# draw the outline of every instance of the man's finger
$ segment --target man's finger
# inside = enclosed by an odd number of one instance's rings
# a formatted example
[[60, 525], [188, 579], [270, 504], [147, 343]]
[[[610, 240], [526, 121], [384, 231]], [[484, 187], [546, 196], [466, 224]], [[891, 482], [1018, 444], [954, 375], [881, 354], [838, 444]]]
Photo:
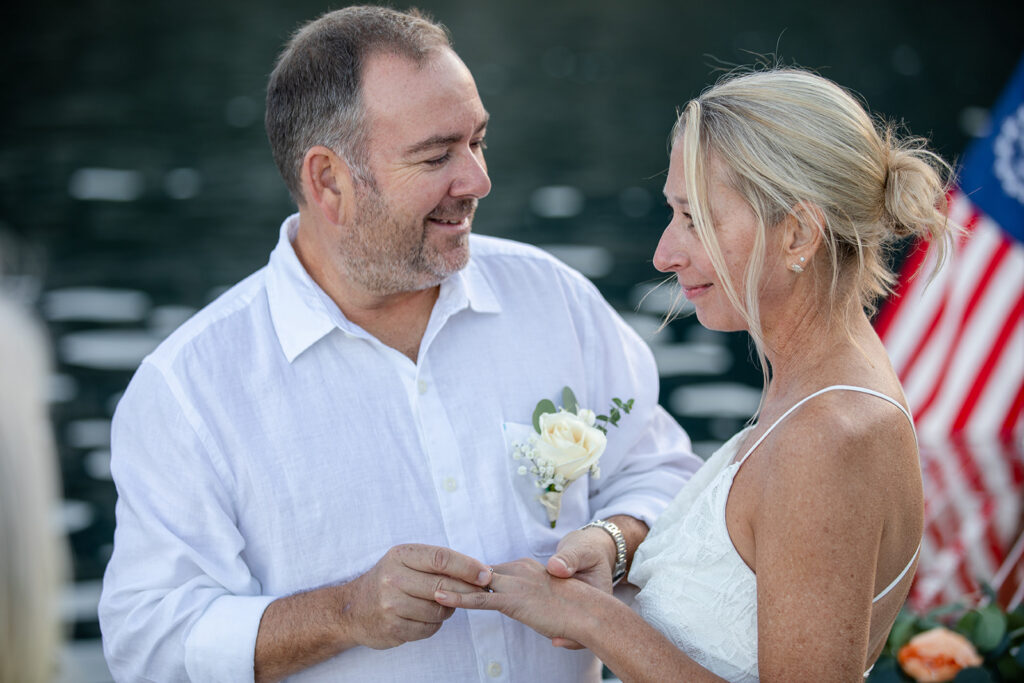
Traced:
[[583, 646], [573, 640], [559, 637], [556, 637], [551, 640], [553, 646], [573, 650], [583, 649]]
[[569, 559], [560, 554], [556, 554], [549, 559], [546, 566], [548, 573], [559, 578], [570, 578], [575, 575], [576, 568], [575, 564], [570, 564]]
[[414, 544], [398, 547], [398, 557], [405, 566], [420, 572], [444, 575], [481, 587], [485, 586], [490, 582], [491, 574], [489, 567], [478, 560], [445, 547]]

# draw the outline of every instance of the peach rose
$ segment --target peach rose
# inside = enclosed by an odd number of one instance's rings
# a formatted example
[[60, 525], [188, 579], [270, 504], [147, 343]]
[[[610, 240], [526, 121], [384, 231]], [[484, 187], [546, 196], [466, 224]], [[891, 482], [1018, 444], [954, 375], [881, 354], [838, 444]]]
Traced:
[[974, 647], [964, 636], [942, 627], [937, 627], [917, 635], [899, 650], [897, 658], [902, 669], [919, 683], [938, 683], [951, 681], [962, 668], [981, 666], [983, 661]]

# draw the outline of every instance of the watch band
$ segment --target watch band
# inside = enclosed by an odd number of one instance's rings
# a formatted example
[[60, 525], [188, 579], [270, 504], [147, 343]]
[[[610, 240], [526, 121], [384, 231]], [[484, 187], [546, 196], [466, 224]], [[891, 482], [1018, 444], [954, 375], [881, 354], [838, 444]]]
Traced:
[[614, 566], [612, 572], [612, 586], [616, 585], [626, 574], [626, 544], [624, 536], [618, 526], [612, 522], [604, 520], [595, 520], [580, 528], [585, 529], [589, 527], [598, 527], [610, 534], [615, 544], [616, 550], [616, 557]]

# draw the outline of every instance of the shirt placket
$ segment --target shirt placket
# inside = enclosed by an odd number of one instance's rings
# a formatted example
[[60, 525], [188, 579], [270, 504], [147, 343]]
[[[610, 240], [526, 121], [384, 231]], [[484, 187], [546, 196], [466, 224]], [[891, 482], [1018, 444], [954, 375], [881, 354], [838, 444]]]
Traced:
[[[472, 482], [468, 480], [462, 465], [459, 443], [446, 411], [443, 398], [438, 391], [432, 377], [428, 360], [424, 355], [417, 366], [407, 365], [407, 373], [403, 373], [417, 421], [421, 448], [427, 458], [449, 547], [457, 551], [475, 558], [485, 557], [480, 534], [491, 520], [474, 508], [470, 490]], [[493, 681], [508, 680], [509, 667], [501, 615], [496, 612], [474, 611], [466, 611], [477, 657], [481, 680]]]

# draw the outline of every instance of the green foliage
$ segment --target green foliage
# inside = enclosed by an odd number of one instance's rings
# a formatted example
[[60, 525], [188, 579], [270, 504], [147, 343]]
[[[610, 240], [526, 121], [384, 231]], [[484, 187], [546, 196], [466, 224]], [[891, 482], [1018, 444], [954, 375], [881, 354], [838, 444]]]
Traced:
[[548, 399], [541, 399], [535, 408], [532, 418], [532, 423], [534, 428], [538, 434], [541, 433], [540, 424], [540, 416], [544, 414], [557, 412], [556, 408], [553, 402]]
[[941, 626], [954, 630], [967, 638], [975, 647], [984, 660], [982, 666], [962, 669], [954, 679], [954, 683], [1018, 683], [1024, 680], [1024, 604], [1008, 614], [994, 602], [984, 607], [968, 609], [962, 604], [942, 606], [922, 615], [917, 615], [905, 609], [898, 616], [890, 632], [886, 647], [871, 673], [868, 683], [905, 683], [913, 680], [900, 669], [896, 659], [897, 653], [911, 638], [919, 633]]
[[629, 414], [633, 408], [634, 398], [624, 402], [618, 398], [612, 398], [613, 406], [611, 407], [608, 415], [596, 415], [596, 422], [603, 424], [595, 424], [596, 428], [606, 433], [609, 425], [617, 427], [623, 413]]
[[578, 412], [578, 402], [574, 393], [569, 386], [565, 386], [562, 391], [563, 408], [567, 411], [574, 414]]
[[[596, 415], [594, 427], [606, 434], [608, 425], [617, 426], [624, 413], [629, 415], [634, 405], [634, 398], [624, 401], [618, 398], [613, 398], [611, 407], [607, 415], [603, 414]], [[540, 415], [557, 413], [558, 409], [550, 399], [543, 399], [536, 405], [532, 418], [532, 423], [537, 434], [541, 433], [540, 424]], [[570, 387], [564, 386], [561, 395], [564, 410], [574, 414], [578, 414], [580, 407], [576, 396]]]

